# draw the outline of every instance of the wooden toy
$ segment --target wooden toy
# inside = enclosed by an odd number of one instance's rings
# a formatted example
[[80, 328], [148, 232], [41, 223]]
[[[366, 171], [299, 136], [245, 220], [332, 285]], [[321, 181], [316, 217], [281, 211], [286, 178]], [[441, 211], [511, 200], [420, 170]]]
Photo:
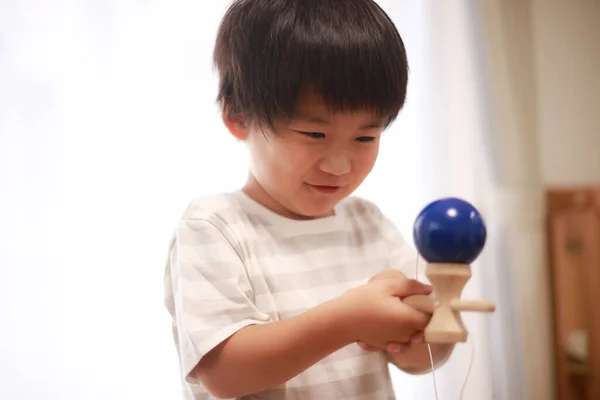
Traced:
[[413, 235], [416, 246], [421, 256], [426, 262], [425, 273], [433, 288], [433, 293], [429, 296], [417, 295], [404, 298], [404, 302], [424, 312], [431, 313], [432, 317], [424, 333], [425, 343], [448, 343], [467, 342], [468, 334], [461, 317], [461, 312], [493, 312], [496, 304], [487, 300], [467, 300], [461, 299], [462, 292], [471, 275], [471, 264], [481, 253], [486, 241], [486, 228], [482, 217], [476, 208], [466, 201], [456, 198], [445, 198], [434, 202], [425, 207], [418, 216], [414, 225]]

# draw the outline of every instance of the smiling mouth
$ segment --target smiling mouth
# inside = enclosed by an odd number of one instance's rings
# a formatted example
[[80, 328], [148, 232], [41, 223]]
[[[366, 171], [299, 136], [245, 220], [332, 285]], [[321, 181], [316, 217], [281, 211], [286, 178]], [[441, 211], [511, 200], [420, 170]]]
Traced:
[[334, 194], [338, 192], [341, 188], [341, 186], [318, 185], [317, 185], [307, 184], [309, 188], [316, 192], [320, 194]]

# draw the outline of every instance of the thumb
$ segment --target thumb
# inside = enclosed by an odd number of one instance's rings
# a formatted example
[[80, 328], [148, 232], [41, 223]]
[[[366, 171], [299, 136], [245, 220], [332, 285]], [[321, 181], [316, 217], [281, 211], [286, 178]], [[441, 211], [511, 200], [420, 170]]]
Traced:
[[408, 279], [404, 280], [389, 280], [389, 288], [392, 295], [398, 297], [403, 298], [408, 296], [420, 294], [425, 295], [431, 294], [433, 289], [431, 285], [424, 284], [414, 279]]

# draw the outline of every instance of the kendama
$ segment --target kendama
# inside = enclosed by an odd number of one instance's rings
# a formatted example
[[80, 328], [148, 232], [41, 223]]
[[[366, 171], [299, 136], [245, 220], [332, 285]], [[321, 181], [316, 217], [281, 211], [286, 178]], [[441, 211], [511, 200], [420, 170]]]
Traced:
[[432, 314], [430, 321], [424, 332], [424, 340], [428, 343], [455, 343], [467, 341], [468, 333], [461, 316], [461, 312], [493, 312], [496, 304], [487, 300], [471, 300], [461, 299], [463, 289], [472, 276], [471, 265], [483, 250], [487, 235], [485, 223], [479, 211], [471, 204], [459, 198], [445, 198], [430, 203], [419, 213], [414, 224], [413, 235], [416, 247], [425, 263], [425, 274], [434, 289], [430, 296], [418, 295], [404, 298], [404, 302], [424, 312]]

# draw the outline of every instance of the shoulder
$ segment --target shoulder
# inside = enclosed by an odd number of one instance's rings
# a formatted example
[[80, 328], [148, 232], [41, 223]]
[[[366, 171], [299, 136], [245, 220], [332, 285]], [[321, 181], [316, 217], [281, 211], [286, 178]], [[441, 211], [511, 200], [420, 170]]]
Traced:
[[231, 193], [221, 193], [198, 197], [191, 200], [185, 209], [181, 217], [182, 220], [213, 220], [234, 214], [239, 211], [236, 208], [236, 203]]
[[212, 232], [212, 235], [222, 236], [230, 242], [233, 243], [238, 241], [236, 231], [247, 222], [248, 215], [244, 209], [236, 199], [235, 193], [230, 193], [224, 192], [195, 198], [190, 201], [180, 217], [178, 224], [178, 233], [181, 234], [186, 231], [193, 231], [197, 232], [201, 230], [205, 232]]
[[225, 227], [235, 228], [241, 224], [246, 224], [250, 220], [254, 223], [253, 211], [243, 199], [239, 192], [224, 192], [217, 194], [209, 195], [195, 198], [189, 203], [181, 217], [180, 221], [205, 221], [219, 227]]
[[[414, 276], [418, 255], [415, 249], [411, 246], [392, 219], [387, 216], [375, 203], [359, 197], [353, 197], [346, 200], [344, 206], [349, 214], [355, 221], [355, 225], [368, 232], [370, 238], [379, 237], [385, 245], [387, 253], [387, 263], [388, 267], [399, 270], [407, 276]], [[426, 277], [417, 269], [419, 280], [427, 282]]]
[[368, 230], [372, 233], [376, 233], [380, 235], [395, 246], [405, 241], [397, 226], [392, 219], [390, 219], [378, 205], [371, 201], [357, 196], [352, 196], [340, 203], [340, 207], [349, 220], [355, 221], [354, 224], [364, 230]]
[[253, 226], [249, 226], [252, 217], [240, 201], [235, 192], [226, 192], [216, 194], [196, 197], [190, 200], [176, 221], [171, 237], [167, 266], [170, 270], [172, 265], [178, 265], [180, 269], [186, 265], [193, 265], [197, 268], [217, 268], [215, 263], [219, 263], [219, 269], [226, 265], [238, 267], [247, 262], [248, 252], [248, 243], [254, 241]]
[[338, 205], [338, 208], [353, 228], [354, 231], [360, 231], [373, 237], [380, 237], [386, 241], [395, 240], [398, 232], [395, 225], [384, 213], [378, 205], [371, 201], [361, 197], [353, 196], [346, 199]]

